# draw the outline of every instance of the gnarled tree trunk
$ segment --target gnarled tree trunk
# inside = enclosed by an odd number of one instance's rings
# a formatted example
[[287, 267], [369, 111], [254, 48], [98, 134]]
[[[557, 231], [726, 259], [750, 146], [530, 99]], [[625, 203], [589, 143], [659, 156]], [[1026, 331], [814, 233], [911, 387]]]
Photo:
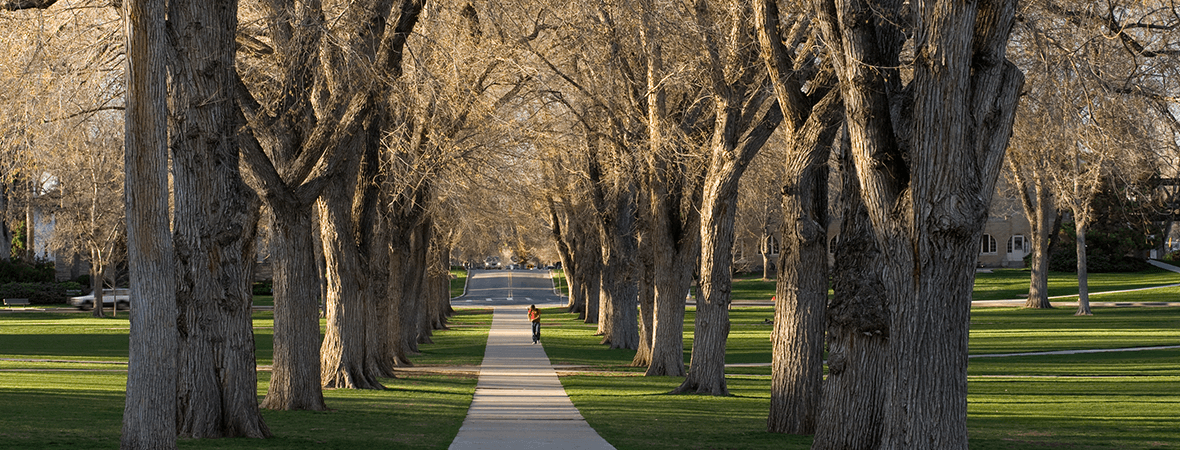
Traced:
[[237, 134], [241, 125], [234, 93], [224, 88], [235, 84], [235, 36], [237, 29], [237, 0], [219, 0], [211, 2], [179, 1], [169, 2], [169, 20], [174, 28], [176, 51], [171, 84], [173, 113], [170, 121], [174, 196], [173, 237], [177, 258], [176, 302], [179, 310], [178, 435], [195, 438], [245, 437], [262, 438], [271, 435], [259, 411], [252, 315], [252, 289], [255, 242], [260, 202], [241, 177]]
[[835, 262], [833, 270], [834, 295], [827, 308], [828, 376], [823, 385], [822, 403], [813, 444], [815, 450], [872, 450], [880, 444], [884, 419], [884, 389], [887, 373], [889, 315], [879, 268], [883, 264], [866, 210], [859, 193], [859, 185], [846, 149], [841, 156], [843, 219], [835, 248]]

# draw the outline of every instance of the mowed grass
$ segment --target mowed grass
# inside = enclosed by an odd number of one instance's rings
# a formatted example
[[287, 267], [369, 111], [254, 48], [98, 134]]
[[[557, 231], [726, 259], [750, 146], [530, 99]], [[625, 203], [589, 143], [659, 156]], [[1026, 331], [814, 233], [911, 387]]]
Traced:
[[[574, 315], [566, 313], [564, 308], [542, 308], [542, 339], [552, 364], [583, 366], [596, 370], [614, 370], [632, 372], [645, 370], [629, 366], [635, 355], [635, 350], [610, 349], [600, 343], [603, 337], [594, 335], [598, 325], [585, 323]], [[768, 320], [773, 318], [773, 307], [743, 307], [730, 310], [731, 329], [727, 342], [726, 362], [731, 364], [770, 362], [771, 344], [768, 338], [772, 325]], [[685, 327], [685, 364], [689, 362], [695, 318], [695, 308], [690, 306], [686, 310]]]
[[563, 269], [550, 269], [550, 273], [554, 283], [555, 288], [562, 294], [560, 295], [569, 296], [569, 285]]
[[[0, 449], [107, 449], [119, 446], [126, 376], [128, 322], [126, 317], [98, 319], [82, 314], [22, 313], [0, 315], [0, 388], [0, 443]], [[378, 448], [440, 449], [448, 447], [465, 418], [477, 381], [474, 376], [399, 372], [398, 378], [380, 380], [388, 389], [380, 391], [324, 390], [329, 412], [263, 411], [263, 416], [275, 437], [270, 439], [222, 439], [180, 440], [180, 449], [333, 449]], [[458, 365], [478, 365], [482, 358], [491, 321], [491, 309], [457, 309], [448, 330], [435, 331], [434, 343], [421, 345], [422, 354], [410, 358], [419, 366]], [[255, 337], [259, 364], [270, 364], [272, 319], [269, 312], [255, 313]], [[258, 398], [264, 397], [270, 372], [259, 371]]]
[[449, 288], [450, 297], [453, 298], [463, 295], [465, 290], [467, 277], [467, 271], [462, 269], [450, 269], [450, 284]]
[[[993, 300], [1027, 298], [1031, 274], [1028, 269], [996, 269], [991, 273], [977, 273], [973, 295], [973, 300]], [[1090, 273], [1087, 280], [1088, 288], [1091, 293], [1143, 288], [1175, 284], [1180, 284], [1180, 274], [1153, 267], [1143, 271], [1127, 273]], [[1049, 296], [1077, 295], [1078, 290], [1076, 273], [1058, 272], [1049, 272], [1048, 286]], [[1107, 301], [1105, 296], [1095, 300]]]
[[[969, 362], [968, 428], [972, 449], [1117, 448], [1175, 448], [1180, 439], [1180, 349], [1126, 352], [973, 358]], [[770, 387], [770, 367], [731, 367], [726, 370], [731, 397], [668, 394], [684, 379], [677, 377], [641, 377], [642, 369], [629, 367], [635, 351], [607, 349], [593, 333], [596, 328], [557, 308], [545, 311], [543, 337], [546, 351], [555, 364], [573, 365], [561, 379], [566, 391], [592, 427], [618, 449], [730, 449], [807, 449], [812, 438], [765, 433]], [[1094, 308], [1094, 316], [1074, 317], [1074, 309], [1028, 310], [1016, 308], [975, 308], [972, 313], [970, 352], [975, 355], [1071, 350], [1180, 345], [1180, 308], [1137, 308]], [[730, 310], [731, 331], [727, 346], [726, 363], [769, 363], [771, 356], [770, 332], [773, 307], [736, 307]], [[1106, 295], [1102, 301], [1137, 302], [1174, 294], [1171, 288]], [[685, 322], [685, 362], [689, 361], [695, 310], [690, 307]]]

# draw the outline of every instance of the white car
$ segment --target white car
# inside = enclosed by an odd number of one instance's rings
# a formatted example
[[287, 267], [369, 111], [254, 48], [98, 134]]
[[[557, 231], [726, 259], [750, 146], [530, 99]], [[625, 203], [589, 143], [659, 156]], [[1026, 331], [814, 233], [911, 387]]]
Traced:
[[[103, 304], [104, 308], [108, 308], [115, 304], [119, 310], [125, 310], [129, 309], [129, 289], [125, 288], [120, 288], [116, 289], [103, 289]], [[94, 308], [95, 301], [94, 292], [84, 296], [74, 297], [70, 298], [70, 304], [77, 307], [82, 310], [86, 311]]]

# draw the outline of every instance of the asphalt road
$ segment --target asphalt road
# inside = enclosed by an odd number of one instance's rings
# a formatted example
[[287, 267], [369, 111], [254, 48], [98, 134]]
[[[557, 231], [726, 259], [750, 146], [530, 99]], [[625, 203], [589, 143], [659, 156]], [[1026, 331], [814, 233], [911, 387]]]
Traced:
[[563, 304], [567, 301], [555, 293], [553, 283], [548, 270], [470, 270], [466, 295], [451, 300], [452, 306], [489, 305], [493, 306], [543, 304]]

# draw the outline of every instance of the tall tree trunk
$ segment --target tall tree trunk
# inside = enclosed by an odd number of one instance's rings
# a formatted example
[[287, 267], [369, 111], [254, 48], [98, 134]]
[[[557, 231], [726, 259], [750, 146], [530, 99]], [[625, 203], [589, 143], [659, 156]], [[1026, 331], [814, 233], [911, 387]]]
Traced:
[[683, 329], [686, 301], [691, 285], [694, 268], [700, 253], [700, 207], [701, 193], [698, 176], [688, 173], [686, 165], [674, 169], [673, 161], [662, 159], [656, 161], [656, 173], [650, 183], [650, 237], [652, 241], [654, 262], [654, 312], [651, 361], [644, 376], [684, 376]]
[[0, 261], [10, 261], [12, 256], [12, 246], [14, 234], [10, 224], [7, 220], [9, 216], [9, 183], [0, 183]]
[[433, 292], [430, 288], [433, 278], [431, 274], [434, 265], [431, 257], [432, 249], [435, 245], [434, 223], [431, 217], [427, 215], [427, 219], [422, 228], [421, 257], [420, 270], [421, 278], [418, 290], [418, 329], [417, 344], [423, 344], [432, 343], [433, 326], [431, 318], [431, 293]]
[[843, 220], [836, 246], [833, 279], [834, 296], [827, 308], [828, 375], [823, 387], [822, 404], [812, 448], [816, 450], [871, 450], [880, 445], [884, 420], [884, 388], [886, 383], [889, 327], [889, 312], [886, 300], [881, 294], [884, 288], [879, 269], [884, 263], [872, 232], [871, 222], [859, 194], [859, 185], [848, 155], [845, 151], [841, 160], [843, 183]]
[[654, 253], [658, 250], [654, 249], [652, 233], [649, 226], [649, 230], [639, 237], [639, 245], [640, 275], [638, 285], [638, 331], [639, 339], [636, 353], [631, 364], [635, 367], [647, 367], [651, 364], [654, 327], [654, 275]]
[[25, 204], [25, 231], [24, 242], [25, 246], [23, 258], [26, 262], [33, 263], [37, 262], [36, 253], [36, 212], [33, 203], [36, 198], [38, 193], [37, 180], [30, 179], [27, 183], [28, 185], [28, 199]]
[[638, 187], [632, 180], [615, 198], [607, 215], [609, 219], [602, 223], [603, 254], [602, 287], [603, 298], [599, 324], [603, 333], [602, 343], [612, 348], [638, 349], [639, 336], [637, 311], [638, 293], [638, 247], [637, 224], [638, 217], [637, 202]]
[[700, 294], [698, 300], [690, 369], [685, 380], [673, 393], [702, 393], [714, 395], [728, 395], [724, 374], [725, 346], [730, 326], [728, 313], [731, 297], [735, 210], [739, 180], [749, 163], [784, 117], [776, 102], [765, 94], [765, 90], [744, 86], [724, 86], [728, 96], [717, 96], [715, 109], [717, 116], [713, 137], [710, 144], [711, 161], [704, 183], [701, 216]]
[[[94, 304], [91, 313], [92, 317], [99, 318], [104, 317], [104, 288], [103, 281], [105, 277], [106, 266], [99, 250], [91, 250], [91, 272], [92, 295], [94, 298]], [[113, 309], [117, 309], [117, 305]]]
[[566, 206], [566, 214], [560, 214], [555, 200], [551, 197], [547, 199], [550, 216], [550, 229], [566, 281], [568, 293], [567, 313], [584, 314], [585, 299], [578, 295], [575, 279], [576, 266], [573, 254], [576, 246], [570, 243], [575, 237], [569, 235], [570, 231], [568, 227], [563, 226], [563, 222], [568, 222], [567, 217], [573, 213], [569, 210], [573, 207], [568, 201], [564, 202]]
[[[1050, 233], [1053, 226], [1052, 221], [1056, 215], [1048, 187], [1044, 178], [1047, 176], [1042, 169], [1044, 162], [1017, 162], [1009, 152], [1009, 162], [1023, 210], [1029, 221], [1032, 246], [1030, 260], [1030, 280], [1029, 295], [1024, 307], [1040, 309], [1052, 308], [1048, 295], [1048, 265], [1050, 253]], [[1025, 166], [1031, 166], [1031, 179], [1028, 179], [1023, 170]]]
[[[654, 314], [651, 362], [644, 376], [685, 376], [683, 348], [683, 329], [686, 299], [690, 289], [694, 267], [699, 250], [699, 223], [689, 219], [688, 226], [676, 233], [666, 227], [662, 231], [657, 226], [657, 246], [666, 250], [656, 252], [654, 286]], [[678, 238], [672, 238], [678, 234]]]
[[1075, 214], [1076, 226], [1076, 244], [1078, 293], [1078, 308], [1075, 315], [1082, 316], [1092, 315], [1089, 302], [1088, 281], [1087, 254], [1086, 247], [1086, 235], [1088, 228], [1088, 224], [1083, 220], [1076, 220], [1077, 214]]
[[412, 268], [412, 238], [408, 235], [413, 233], [409, 230], [398, 230], [393, 233], [390, 243], [392, 249], [387, 269], [389, 273], [388, 296], [388, 317], [391, 321], [387, 334], [386, 356], [391, 366], [412, 365], [408, 358], [413, 352], [409, 343], [405, 342], [407, 335], [414, 333], [413, 338], [416, 344], [416, 330], [411, 330], [417, 323], [411, 317], [413, 306], [407, 290], [407, 283], [411, 273], [415, 273]]
[[[967, 449], [967, 343], [971, 292], [982, 229], [1012, 128], [1015, 105], [1024, 77], [1004, 55], [1015, 14], [1015, 1], [943, 7], [924, 2], [904, 7], [900, 4], [872, 5], [856, 0], [816, 0], [813, 4], [830, 48], [841, 49], [831, 55], [840, 79], [860, 187], [883, 258], [884, 292], [890, 307], [889, 358], [881, 449]], [[911, 64], [904, 61], [906, 36], [923, 36]], [[905, 86], [898, 68], [913, 68]]]
[[241, 178], [237, 133], [241, 126], [234, 92], [224, 89], [236, 82], [234, 59], [238, 4], [236, 0], [199, 2], [182, 0], [169, 2], [169, 21], [175, 28], [175, 59], [172, 65], [172, 162], [174, 194], [173, 240], [177, 256], [176, 300], [179, 309], [178, 434], [190, 438], [249, 437], [260, 438], [271, 436], [258, 408], [252, 313], [252, 287], [259, 200]]
[[448, 318], [453, 310], [450, 307], [450, 271], [451, 267], [450, 254], [450, 244], [453, 237], [449, 232], [445, 236], [441, 230], [435, 229], [436, 240], [432, 246], [430, 265], [434, 266], [431, 273], [432, 295], [430, 301], [431, 325], [432, 329], [444, 330], [448, 328], [446, 324]]
[[697, 304], [694, 338], [689, 372], [687, 377], [674, 393], [700, 393], [714, 395], [728, 395], [724, 374], [725, 356], [725, 345], [730, 327], [728, 309], [731, 299], [732, 269], [732, 249], [733, 243], [737, 177], [732, 175], [724, 178], [711, 176], [705, 186], [701, 232], [701, 289]]
[[584, 226], [579, 228], [579, 250], [574, 253], [577, 260], [575, 273], [576, 281], [570, 286], [577, 286], [580, 297], [584, 300], [585, 307], [583, 315], [584, 323], [593, 324], [598, 324], [602, 304], [600, 287], [602, 274], [602, 264], [600, 238], [597, 231], [592, 229], [588, 230]]
[[1031, 271], [1029, 294], [1025, 307], [1043, 309], [1052, 307], [1049, 299], [1048, 288], [1048, 278], [1050, 250], [1050, 234], [1053, 230], [1053, 220], [1057, 216], [1048, 193], [1048, 188], [1038, 179], [1036, 190], [1037, 200], [1037, 206], [1029, 217], [1031, 227], [1032, 243], [1032, 255], [1030, 259], [1030, 273]]
[[770, 236], [768, 235], [764, 235], [761, 242], [762, 272], [762, 281], [770, 281], [769, 277], [771, 269], [770, 247], [767, 241]]
[[828, 191], [828, 162], [832, 140], [840, 127], [838, 123], [839, 113], [842, 108], [838, 91], [832, 90], [813, 110], [805, 125], [794, 134], [787, 157], [782, 198], [782, 222], [777, 280], [772, 360], [771, 404], [767, 431], [796, 434], [813, 434], [819, 413], [823, 372], [824, 332], [828, 285], [827, 267]]
[[125, 169], [125, 195], [131, 303], [136, 306], [131, 311], [126, 397], [120, 446], [124, 450], [176, 448], [176, 421], [177, 321], [174, 258], [169, 219], [168, 188], [167, 100], [165, 6], [164, 1], [128, 0], [124, 4], [126, 50]]
[[365, 309], [374, 319], [365, 323], [369, 328], [366, 332], [366, 366], [370, 371], [369, 376], [374, 377], [390, 378], [394, 376], [394, 367], [402, 362], [396, 337], [396, 298], [392, 296], [394, 278], [392, 273], [395, 260], [391, 248], [391, 236], [388, 223], [380, 214], [371, 225], [362, 228], [364, 256], [369, 280], [368, 299]]
[[365, 313], [371, 291], [368, 278], [361, 275], [366, 272], [361, 261], [357, 230], [352, 207], [359, 165], [351, 164], [344, 176], [336, 177], [324, 191], [317, 203], [324, 259], [326, 288], [326, 332], [320, 350], [321, 365], [320, 382], [325, 388], [374, 389], [384, 388], [373, 376], [374, 371], [368, 368], [367, 333], [376, 328], [368, 323], [373, 317]]
[[274, 260], [274, 350], [272, 375], [262, 407], [277, 410], [325, 410], [321, 387], [319, 313], [319, 286], [313, 247], [310, 205], [299, 204], [287, 205], [271, 202], [272, 222], [271, 253]]

